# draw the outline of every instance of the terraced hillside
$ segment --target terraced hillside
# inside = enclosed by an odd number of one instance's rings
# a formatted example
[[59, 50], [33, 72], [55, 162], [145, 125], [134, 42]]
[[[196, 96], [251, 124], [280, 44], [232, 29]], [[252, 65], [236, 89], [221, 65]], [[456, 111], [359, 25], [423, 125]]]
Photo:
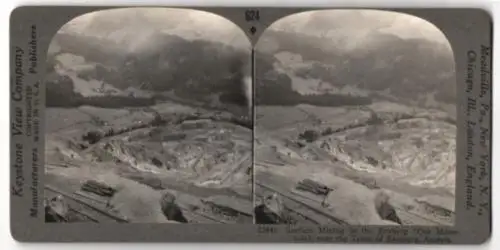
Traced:
[[[456, 127], [452, 119], [445, 113], [430, 110], [418, 109], [392, 103], [375, 103], [370, 106], [325, 108], [303, 105], [290, 107], [264, 106], [257, 107], [256, 135], [255, 142], [256, 153], [255, 180], [265, 188], [260, 192], [258, 188], [256, 196], [262, 196], [265, 190], [273, 190], [287, 197], [308, 203], [315, 202], [322, 213], [348, 224], [383, 224], [387, 222], [376, 212], [380, 202], [378, 197], [388, 195], [388, 201], [396, 210], [402, 224], [417, 225], [452, 224], [454, 220], [454, 212]], [[332, 189], [326, 196], [311, 193], [297, 188], [298, 183], [308, 178]], [[307, 209], [301, 213], [307, 218], [314, 218], [318, 212], [313, 209]], [[316, 220], [317, 223], [327, 223], [331, 220]], [[283, 114], [278, 118], [275, 114]]]
[[[160, 223], [252, 223], [251, 146], [252, 122], [248, 113], [249, 107], [245, 83], [248, 79], [249, 46], [243, 33], [233, 24], [221, 17], [205, 12], [160, 8], [136, 8], [94, 12], [75, 19], [63, 27], [52, 40], [47, 58], [46, 91], [47, 100], [45, 149], [46, 173], [46, 212], [48, 221], [70, 221]], [[197, 32], [198, 27], [206, 26], [207, 21], [218, 24], [211, 28], [220, 32]], [[241, 42], [228, 44], [231, 38]], [[171, 18], [183, 16], [182, 22]], [[220, 43], [221, 37], [228, 39]]]
[[[264, 32], [256, 46], [256, 76], [255, 99], [256, 104], [255, 149], [256, 212], [261, 222], [292, 223], [375, 225], [387, 224], [410, 225], [450, 225], [454, 223], [456, 146], [456, 77], [454, 57], [451, 47], [442, 32], [425, 20], [409, 15], [388, 11], [366, 10], [325, 10], [298, 13], [279, 20]], [[261, 208], [274, 206], [266, 204], [281, 204], [272, 213]]]
[[[224, 114], [220, 112], [214, 113], [184, 106], [173, 109], [177, 105], [172, 103], [165, 103], [145, 109], [122, 109], [118, 110], [89, 107], [70, 109], [51, 108], [47, 110], [48, 128], [46, 139], [47, 185], [67, 194], [82, 192], [82, 185], [89, 180], [99, 181], [118, 191], [110, 200], [104, 199], [116, 212], [131, 222], [160, 222], [166, 220], [161, 214], [160, 205], [160, 194], [168, 191], [176, 194], [178, 206], [185, 207], [187, 214], [196, 212], [215, 219], [209, 222], [240, 223], [252, 222], [251, 212], [251, 129], [224, 119]], [[208, 222], [194, 217], [188, 217], [189, 222]], [[197, 116], [191, 114], [197, 112], [206, 114]], [[92, 192], [87, 192], [87, 196], [92, 196]], [[102, 197], [95, 198], [102, 201]]]

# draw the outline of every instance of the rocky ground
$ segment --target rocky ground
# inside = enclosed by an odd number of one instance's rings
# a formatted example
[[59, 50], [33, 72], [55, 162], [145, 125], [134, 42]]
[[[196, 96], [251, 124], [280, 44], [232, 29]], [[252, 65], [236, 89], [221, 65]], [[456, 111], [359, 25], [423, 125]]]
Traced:
[[[252, 223], [252, 128], [245, 99], [240, 86], [244, 73], [244, 60], [238, 57], [247, 50], [204, 40], [183, 38], [181, 34], [167, 34], [153, 28], [137, 41], [137, 31], [127, 25], [111, 23], [115, 30], [121, 30], [110, 35], [108, 31], [100, 32], [109, 22], [101, 19], [85, 30], [78, 31], [71, 25], [54, 37], [49, 52], [46, 77], [47, 91], [45, 162], [45, 190], [47, 221], [62, 222], [86, 221], [103, 222], [108, 221], [138, 223]], [[217, 64], [212, 63], [214, 56], [226, 52]], [[201, 62], [199, 58], [210, 58], [210, 63]], [[233, 97], [238, 92], [238, 97], [228, 100], [227, 96]], [[138, 19], [136, 24], [148, 22]]]
[[[455, 139], [456, 127], [452, 118], [443, 112], [426, 109], [420, 109], [387, 102], [377, 102], [371, 105], [358, 107], [318, 107], [303, 105], [285, 107], [271, 106], [261, 106], [256, 108], [255, 155], [256, 159], [255, 174], [257, 203], [261, 204], [274, 195], [284, 207], [279, 212], [285, 211], [288, 219], [283, 223], [346, 224], [369, 225], [392, 224], [415, 225], [450, 225], [454, 224], [455, 182]], [[298, 187], [298, 183], [307, 179], [325, 188], [305, 186]], [[323, 194], [317, 190], [329, 190]]]
[[[47, 221], [110, 221], [146, 223], [178, 222], [197, 223], [252, 223], [251, 146], [252, 132], [250, 128], [234, 123], [233, 115], [226, 112], [212, 111], [169, 102], [145, 108], [131, 108], [113, 109], [84, 106], [77, 108], [50, 108], [46, 110], [46, 160], [45, 195], [48, 211]], [[186, 221], [173, 216], [178, 209]], [[83, 188], [89, 181], [97, 183], [91, 188]]]

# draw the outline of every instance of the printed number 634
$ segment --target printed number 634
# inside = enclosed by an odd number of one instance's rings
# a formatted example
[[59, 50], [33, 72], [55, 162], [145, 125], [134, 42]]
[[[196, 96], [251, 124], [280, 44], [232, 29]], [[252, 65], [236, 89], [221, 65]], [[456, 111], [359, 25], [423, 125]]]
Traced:
[[246, 21], [259, 21], [260, 17], [259, 11], [257, 10], [249, 10], [245, 11], [245, 17]]

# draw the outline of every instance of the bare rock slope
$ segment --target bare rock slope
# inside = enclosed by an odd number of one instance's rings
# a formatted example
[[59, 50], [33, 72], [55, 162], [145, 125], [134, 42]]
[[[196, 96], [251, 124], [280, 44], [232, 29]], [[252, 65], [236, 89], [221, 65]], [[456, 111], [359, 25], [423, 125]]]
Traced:
[[[382, 224], [391, 223], [419, 225], [443, 225], [452, 224], [454, 220], [456, 126], [452, 118], [445, 113], [436, 110], [413, 108], [393, 103], [385, 102], [355, 107], [316, 107], [308, 105], [287, 106], [261, 106], [257, 108], [256, 147], [256, 181], [266, 186], [262, 191], [272, 189], [297, 201], [305, 200], [317, 204], [317, 211], [313, 208], [304, 209], [297, 221], [306, 221], [321, 213], [348, 224]], [[328, 187], [331, 191], [325, 196], [314, 194], [297, 188], [297, 184], [305, 179], [310, 179]], [[380, 209], [382, 203], [388, 203], [399, 219], [387, 220], [386, 215], [381, 214]], [[382, 192], [387, 198], [379, 199]], [[425, 200], [434, 200], [433, 205]], [[293, 203], [289, 201], [289, 206], [294, 207]], [[274, 114], [282, 114], [279, 118]]]

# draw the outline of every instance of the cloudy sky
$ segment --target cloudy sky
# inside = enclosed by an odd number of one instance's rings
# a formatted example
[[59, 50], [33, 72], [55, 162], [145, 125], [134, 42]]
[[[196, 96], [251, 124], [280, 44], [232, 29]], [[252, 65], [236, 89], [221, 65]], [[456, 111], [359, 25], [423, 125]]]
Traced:
[[[249, 42], [241, 29], [221, 16], [205, 12], [186, 9], [152, 8], [129, 8], [100, 11], [83, 15], [74, 19], [62, 28], [64, 30], [102, 36], [117, 40], [126, 40], [131, 42], [132, 46], [138, 46], [147, 41], [149, 36], [153, 33], [160, 31], [181, 35], [185, 38], [200, 38], [227, 43], [239, 47], [249, 47]], [[275, 29], [286, 30], [330, 37], [338, 46], [357, 47], [369, 42], [370, 37], [375, 31], [395, 35], [401, 38], [421, 38], [431, 40], [449, 46], [448, 42], [442, 32], [432, 24], [420, 18], [410, 15], [387, 11], [369, 10], [323, 10], [306, 12], [289, 16], [275, 22], [270, 28]]]
[[75, 32], [104, 37], [117, 40], [124, 40], [122, 39], [134, 40], [134, 43], [146, 40], [151, 33], [160, 31], [179, 35], [186, 39], [195, 38], [200, 38], [228, 43], [234, 46], [250, 46], [246, 36], [243, 31], [234, 24], [223, 17], [207, 12], [185, 9], [153, 8], [123, 8], [121, 9], [116, 9], [93, 12], [77, 17], [64, 26], [60, 31], [67, 32]]
[[395, 12], [374, 10], [325, 10], [321, 11], [309, 11], [289, 16], [279, 20], [272, 25], [272, 28], [279, 29], [285, 29], [308, 33], [325, 35], [333, 37], [340, 36], [355, 38], [361, 37], [371, 32], [378, 31], [394, 35], [404, 39], [409, 38], [421, 38], [435, 41], [440, 43], [447, 44], [448, 42], [445, 36], [436, 26], [425, 20], [415, 16]]

